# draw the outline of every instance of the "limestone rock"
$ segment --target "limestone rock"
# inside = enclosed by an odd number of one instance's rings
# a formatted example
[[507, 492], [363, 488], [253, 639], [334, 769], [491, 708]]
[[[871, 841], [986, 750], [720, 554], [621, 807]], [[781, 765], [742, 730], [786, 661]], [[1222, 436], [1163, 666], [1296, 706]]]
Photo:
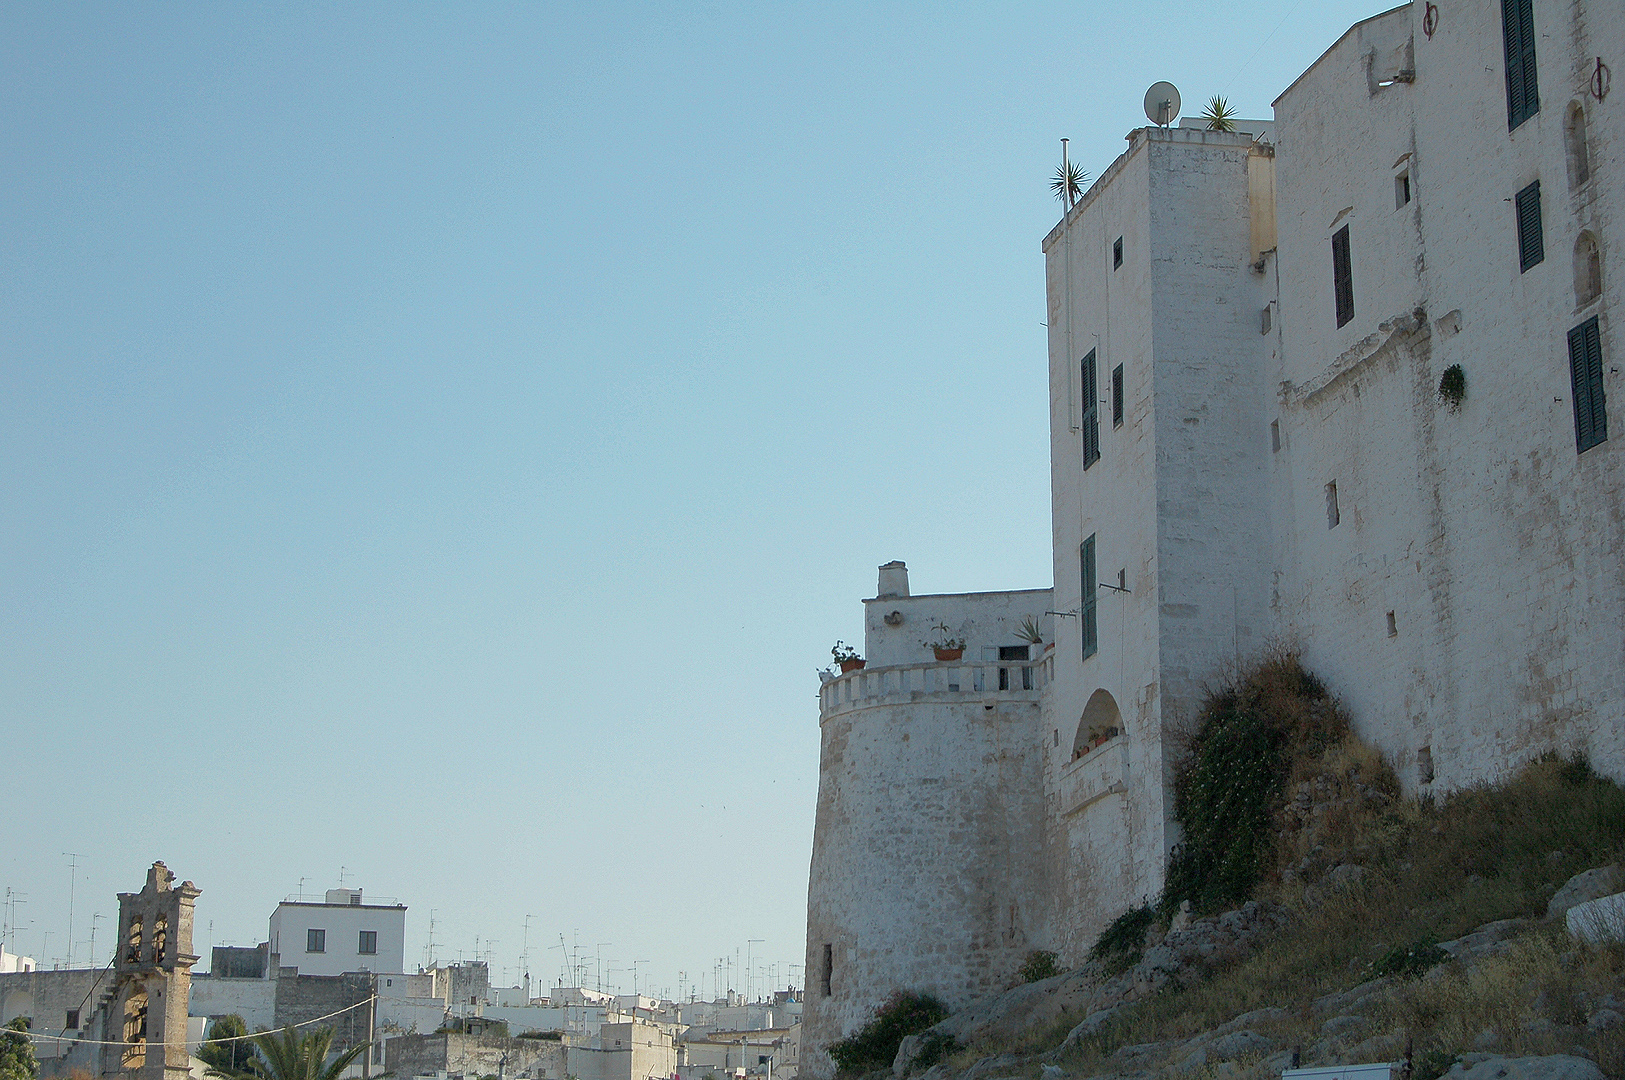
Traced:
[[1557, 1055], [1510, 1058], [1478, 1053], [1464, 1055], [1445, 1075], [1443, 1080], [1604, 1080], [1604, 1075], [1595, 1063], [1580, 1057], [1568, 1055]]
[[1587, 1022], [1588, 1028], [1593, 1031], [1611, 1030], [1618, 1027], [1625, 1022], [1625, 1015], [1611, 1008], [1603, 1007], [1592, 1013]]
[[1607, 865], [1578, 873], [1569, 879], [1554, 895], [1547, 905], [1547, 917], [1555, 919], [1564, 917], [1570, 908], [1580, 903], [1596, 899], [1625, 890], [1625, 874], [1618, 865]]
[[1459, 961], [1467, 963], [1503, 953], [1510, 947], [1511, 940], [1529, 929], [1529, 919], [1507, 919], [1488, 923], [1468, 934], [1456, 939], [1440, 943], [1439, 947]]

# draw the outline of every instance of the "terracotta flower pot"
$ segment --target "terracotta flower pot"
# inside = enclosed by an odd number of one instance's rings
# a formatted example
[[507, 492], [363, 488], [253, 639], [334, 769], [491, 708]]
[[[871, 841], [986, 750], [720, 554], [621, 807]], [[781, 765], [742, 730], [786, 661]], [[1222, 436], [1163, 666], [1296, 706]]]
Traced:
[[859, 659], [842, 660], [839, 665], [842, 673], [848, 673], [855, 670], [859, 670], [864, 668], [866, 663], [865, 659], [857, 658]]
[[935, 659], [940, 662], [955, 661], [962, 659], [964, 648], [934, 648]]

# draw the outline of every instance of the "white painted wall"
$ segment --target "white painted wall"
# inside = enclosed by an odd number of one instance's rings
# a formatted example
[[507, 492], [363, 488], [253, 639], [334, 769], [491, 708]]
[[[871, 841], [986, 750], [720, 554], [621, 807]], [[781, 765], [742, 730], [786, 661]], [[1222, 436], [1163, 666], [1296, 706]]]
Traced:
[[188, 1013], [195, 1017], [241, 1016], [250, 1032], [275, 1028], [275, 1003], [276, 981], [272, 979], [234, 979], [200, 976], [192, 978]]
[[[302, 975], [332, 975], [363, 971], [401, 973], [404, 967], [405, 905], [358, 905], [284, 901], [277, 906], [270, 919], [269, 930], [272, 955], [280, 955], [280, 966], [298, 968]], [[307, 951], [309, 929], [325, 929], [325, 951], [317, 953]], [[363, 954], [358, 950], [362, 930], [376, 932], [376, 955]]]

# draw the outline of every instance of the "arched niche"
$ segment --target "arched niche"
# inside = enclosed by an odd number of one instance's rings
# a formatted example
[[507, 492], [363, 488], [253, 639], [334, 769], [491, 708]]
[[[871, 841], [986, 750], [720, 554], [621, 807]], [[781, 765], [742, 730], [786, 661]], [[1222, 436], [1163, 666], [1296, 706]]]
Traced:
[[1589, 180], [1589, 156], [1585, 132], [1585, 118], [1583, 105], [1577, 100], [1571, 102], [1567, 110], [1564, 128], [1565, 145], [1570, 187], [1577, 187]]
[[1083, 712], [1074, 737], [1072, 755], [1074, 760], [1090, 749], [1095, 740], [1103, 736], [1108, 737], [1122, 733], [1122, 723], [1120, 711], [1110, 691], [1100, 688], [1091, 695]]
[[1593, 233], [1583, 230], [1576, 239], [1573, 258], [1574, 289], [1577, 307], [1584, 307], [1598, 298], [1602, 293], [1600, 249]]

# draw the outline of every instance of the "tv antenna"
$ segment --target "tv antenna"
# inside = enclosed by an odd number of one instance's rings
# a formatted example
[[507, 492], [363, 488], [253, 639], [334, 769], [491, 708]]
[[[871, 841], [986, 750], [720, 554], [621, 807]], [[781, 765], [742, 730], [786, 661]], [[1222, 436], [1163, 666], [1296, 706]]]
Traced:
[[1178, 118], [1182, 100], [1177, 89], [1171, 82], [1158, 81], [1147, 90], [1144, 101], [1144, 110], [1148, 119], [1158, 126], [1169, 126]]

